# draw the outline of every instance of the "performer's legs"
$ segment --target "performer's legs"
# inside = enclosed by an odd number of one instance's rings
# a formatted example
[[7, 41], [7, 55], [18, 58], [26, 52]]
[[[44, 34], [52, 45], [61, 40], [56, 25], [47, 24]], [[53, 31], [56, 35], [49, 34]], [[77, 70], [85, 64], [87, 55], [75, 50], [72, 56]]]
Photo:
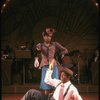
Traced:
[[26, 93], [22, 98], [21, 100], [47, 100], [48, 97], [42, 94], [42, 92], [38, 90], [34, 89], [30, 89], [30, 90], [26, 92]]

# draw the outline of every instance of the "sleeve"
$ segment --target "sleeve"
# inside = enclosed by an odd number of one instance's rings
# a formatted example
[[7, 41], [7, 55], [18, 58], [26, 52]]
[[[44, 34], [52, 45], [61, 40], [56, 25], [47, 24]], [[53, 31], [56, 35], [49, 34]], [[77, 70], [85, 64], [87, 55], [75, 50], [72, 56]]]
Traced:
[[82, 98], [77, 90], [75, 91], [74, 91], [72, 96], [73, 100], [82, 100]]
[[39, 51], [41, 51], [41, 43], [39, 43], [36, 45], [36, 49]]
[[69, 52], [68, 51], [64, 46], [63, 46], [57, 42], [55, 42], [57, 48], [61, 50], [61, 54], [63, 55]]
[[35, 47], [34, 53], [34, 57], [37, 57], [39, 52], [41, 51], [41, 43], [38, 43]]
[[45, 81], [45, 83], [55, 87], [62, 81], [59, 80], [54, 78], [53, 80], [51, 77], [53, 70], [48, 69], [46, 73], [44, 81]]

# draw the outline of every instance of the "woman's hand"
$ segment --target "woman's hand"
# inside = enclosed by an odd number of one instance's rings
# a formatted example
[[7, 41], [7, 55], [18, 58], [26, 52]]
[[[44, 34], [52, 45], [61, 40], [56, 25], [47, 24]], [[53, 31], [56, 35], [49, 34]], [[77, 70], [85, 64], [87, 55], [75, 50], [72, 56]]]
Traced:
[[39, 64], [38, 57], [35, 57], [34, 66], [36, 68], [40, 67], [39, 66]]

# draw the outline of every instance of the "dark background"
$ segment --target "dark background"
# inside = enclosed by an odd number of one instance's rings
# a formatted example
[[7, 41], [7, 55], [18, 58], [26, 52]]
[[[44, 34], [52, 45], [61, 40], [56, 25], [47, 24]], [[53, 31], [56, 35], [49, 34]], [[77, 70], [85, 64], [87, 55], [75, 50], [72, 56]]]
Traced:
[[[99, 2], [96, 0], [4, 0], [2, 1], [1, 18], [1, 44], [2, 48], [7, 44], [8, 44], [13, 48], [22, 44], [26, 42], [26, 41], [30, 42], [30, 41], [34, 40], [35, 43], [41, 42], [42, 40], [42, 36], [41, 34], [45, 27], [50, 26], [55, 28], [56, 29], [56, 33], [54, 35], [53, 40], [56, 41], [60, 42], [62, 44], [70, 50], [79, 49], [80, 51], [87, 52], [87, 51], [92, 52], [99, 44], [99, 34], [98, 29], [99, 25], [98, 20], [99, 22], [98, 9], [99, 11], [98, 4], [96, 7], [96, 2]], [[3, 4], [7, 4], [6, 5], [4, 8]]]

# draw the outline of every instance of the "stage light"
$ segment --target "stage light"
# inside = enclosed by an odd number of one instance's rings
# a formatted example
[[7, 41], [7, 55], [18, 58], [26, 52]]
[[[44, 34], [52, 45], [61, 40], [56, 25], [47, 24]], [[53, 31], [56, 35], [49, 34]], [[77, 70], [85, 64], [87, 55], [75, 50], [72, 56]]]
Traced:
[[95, 4], [98, 8], [98, 3], [96, 3]]
[[3, 4], [3, 7], [7, 6], [5, 5], [7, 4]]

